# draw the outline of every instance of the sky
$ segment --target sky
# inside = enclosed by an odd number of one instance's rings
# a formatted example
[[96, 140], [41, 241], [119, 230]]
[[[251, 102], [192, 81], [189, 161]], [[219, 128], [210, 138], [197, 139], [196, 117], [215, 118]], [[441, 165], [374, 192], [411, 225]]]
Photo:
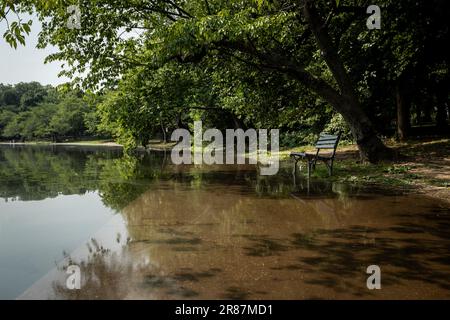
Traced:
[[35, 16], [23, 15], [23, 21], [33, 20], [30, 34], [26, 38], [26, 46], [18, 44], [17, 49], [12, 48], [2, 37], [6, 29], [6, 23], [3, 21], [0, 22], [0, 83], [7, 84], [14, 84], [20, 82], [26, 82], [37, 81], [44, 85], [50, 84], [55, 86], [56, 85], [69, 81], [67, 78], [58, 78], [58, 74], [61, 70], [60, 66], [62, 62], [55, 62], [44, 64], [45, 57], [52, 53], [57, 52], [57, 49], [53, 47], [48, 47], [44, 49], [38, 49], [36, 48], [39, 31], [41, 30], [41, 24]]

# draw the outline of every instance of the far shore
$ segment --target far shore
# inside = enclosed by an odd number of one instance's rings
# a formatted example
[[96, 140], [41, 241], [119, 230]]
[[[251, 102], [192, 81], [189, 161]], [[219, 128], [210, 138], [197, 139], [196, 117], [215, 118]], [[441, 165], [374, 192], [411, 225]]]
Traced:
[[[20, 142], [0, 141], [0, 145], [7, 145], [11, 146], [16, 145], [37, 145], [46, 146], [50, 145], [59, 146], [81, 146], [104, 147], [110, 147], [123, 148], [123, 145], [112, 140], [81, 140], [77, 141], [54, 142], [48, 141], [32, 141]], [[174, 143], [164, 143], [157, 141], [151, 143], [147, 146], [147, 150], [154, 150], [158, 151], [169, 150], [174, 146]], [[136, 149], [141, 150], [145, 149], [141, 146]]]
[[88, 146], [95, 146], [118, 147], [123, 147], [122, 145], [110, 140], [87, 140], [85, 141], [60, 142], [42, 141], [36, 141], [18, 142], [14, 142], [2, 141], [1, 140], [0, 145], [65, 145]]

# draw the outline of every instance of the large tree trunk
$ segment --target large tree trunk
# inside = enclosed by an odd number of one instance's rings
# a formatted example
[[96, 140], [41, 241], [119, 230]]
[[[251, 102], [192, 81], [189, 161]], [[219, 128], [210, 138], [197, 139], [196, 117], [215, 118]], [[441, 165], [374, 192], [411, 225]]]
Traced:
[[331, 92], [327, 99], [339, 113], [341, 113], [348, 124], [357, 143], [362, 160], [375, 163], [381, 160], [390, 160], [394, 157], [391, 149], [385, 146], [381, 140], [377, 135], [372, 123], [363, 110], [356, 93], [352, 82], [339, 56], [336, 48], [326, 29], [326, 25], [323, 19], [319, 16], [313, 0], [304, 0], [303, 12], [313, 33], [319, 48], [322, 52], [324, 58], [338, 85], [341, 93], [337, 95]]
[[406, 140], [409, 134], [410, 128], [410, 100], [409, 95], [405, 92], [404, 87], [402, 83], [398, 83], [396, 90], [396, 95], [397, 117], [397, 135], [399, 140], [402, 141]]
[[390, 148], [386, 147], [378, 136], [371, 121], [363, 110], [358, 100], [354, 97], [344, 97], [340, 95], [329, 101], [335, 109], [338, 112], [342, 115], [349, 126], [357, 144], [359, 149], [360, 155], [362, 161], [367, 161], [371, 163], [376, 163], [383, 160], [391, 160], [393, 157], [393, 152]]

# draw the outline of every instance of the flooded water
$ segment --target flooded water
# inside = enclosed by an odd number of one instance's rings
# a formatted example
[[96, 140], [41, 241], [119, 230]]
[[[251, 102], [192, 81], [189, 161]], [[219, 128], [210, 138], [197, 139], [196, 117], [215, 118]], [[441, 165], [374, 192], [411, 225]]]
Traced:
[[[300, 177], [294, 181], [289, 163], [284, 164], [279, 174], [272, 177], [258, 176], [255, 166], [175, 166], [170, 164], [170, 153], [144, 153], [126, 157], [117, 149], [86, 147], [0, 147], [0, 277], [0, 299], [7, 299], [277, 299], [355, 299], [366, 298], [411, 299], [450, 298], [450, 205], [431, 198], [371, 187], [354, 186], [313, 179], [310, 183]], [[80, 290], [67, 290], [65, 266], [80, 265], [82, 286]], [[365, 282], [369, 276], [365, 271], [372, 264], [381, 268], [381, 290], [369, 290]]]

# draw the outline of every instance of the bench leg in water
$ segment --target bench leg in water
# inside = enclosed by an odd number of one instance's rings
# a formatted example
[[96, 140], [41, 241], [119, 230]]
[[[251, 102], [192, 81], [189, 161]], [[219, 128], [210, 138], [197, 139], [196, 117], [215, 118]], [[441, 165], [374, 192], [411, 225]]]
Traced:
[[311, 175], [311, 173], [314, 163], [313, 161], [308, 160], [308, 170], [307, 174], [308, 176], [308, 180], [310, 179]]

